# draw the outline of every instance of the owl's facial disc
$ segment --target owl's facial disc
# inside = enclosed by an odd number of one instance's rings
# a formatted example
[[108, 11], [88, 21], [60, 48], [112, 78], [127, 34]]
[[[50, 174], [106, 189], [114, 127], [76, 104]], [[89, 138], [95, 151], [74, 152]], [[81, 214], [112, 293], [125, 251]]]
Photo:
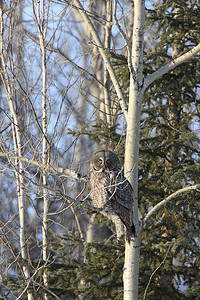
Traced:
[[91, 161], [92, 165], [92, 169], [96, 172], [110, 172], [120, 168], [120, 165], [119, 160], [116, 154], [109, 150], [99, 150], [94, 153]]
[[110, 158], [102, 157], [101, 157], [96, 160], [95, 160], [93, 165], [96, 172], [109, 172], [113, 169], [112, 162]]

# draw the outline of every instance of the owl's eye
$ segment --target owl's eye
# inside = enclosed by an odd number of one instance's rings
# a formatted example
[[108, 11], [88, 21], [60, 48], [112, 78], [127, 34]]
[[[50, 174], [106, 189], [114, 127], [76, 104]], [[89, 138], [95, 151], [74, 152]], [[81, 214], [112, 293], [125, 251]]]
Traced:
[[103, 162], [101, 158], [99, 158], [98, 161], [99, 164], [103, 164], [101, 163]]
[[107, 159], [106, 162], [109, 166], [110, 163], [110, 159]]

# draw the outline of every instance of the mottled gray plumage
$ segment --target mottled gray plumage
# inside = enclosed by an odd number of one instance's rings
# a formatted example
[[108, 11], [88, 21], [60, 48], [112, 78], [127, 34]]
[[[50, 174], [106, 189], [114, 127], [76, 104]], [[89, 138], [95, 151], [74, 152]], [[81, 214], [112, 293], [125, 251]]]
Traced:
[[124, 232], [124, 225], [126, 229], [126, 238], [130, 241], [131, 236], [134, 236], [135, 230], [133, 222], [133, 214], [132, 207], [133, 195], [133, 191], [131, 186], [127, 179], [123, 176], [119, 160], [116, 154], [108, 149], [96, 151], [92, 156], [90, 162], [90, 178], [91, 190], [92, 202], [94, 207], [102, 209], [101, 213], [113, 221], [116, 227], [117, 237], [120, 237]]

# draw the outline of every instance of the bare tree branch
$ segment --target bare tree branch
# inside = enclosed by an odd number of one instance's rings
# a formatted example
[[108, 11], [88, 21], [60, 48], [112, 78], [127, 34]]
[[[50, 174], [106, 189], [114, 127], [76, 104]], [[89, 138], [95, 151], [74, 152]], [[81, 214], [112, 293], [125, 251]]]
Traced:
[[76, 6], [72, 6], [74, 10], [75, 8], [78, 10], [84, 21], [87, 25], [93, 38], [94, 42], [98, 48], [101, 55], [104, 61], [106, 67], [109, 73], [110, 77], [112, 81], [118, 97], [121, 108], [126, 118], [127, 118], [127, 112], [128, 110], [126, 102], [123, 94], [122, 89], [117, 78], [116, 74], [108, 57], [101, 41], [98, 36], [96, 31], [86, 11], [83, 7], [79, 0], [74, 0], [74, 2]]
[[183, 193], [188, 192], [192, 190], [198, 190], [200, 188], [200, 184], [196, 184], [196, 185], [189, 186], [178, 190], [160, 202], [151, 209], [147, 214], [143, 220], [142, 224], [144, 225], [151, 217], [154, 213], [164, 205], [168, 203], [171, 200], [177, 196]]
[[118, 29], [125, 43], [125, 46], [127, 50], [127, 60], [130, 73], [134, 81], [136, 78], [136, 76], [135, 71], [133, 67], [132, 60], [132, 54], [130, 41], [129, 41], [127, 36], [123, 31], [117, 19], [116, 13], [117, 9], [117, 0], [114, 0], [113, 9], [114, 22]]
[[[53, 43], [48, 42], [44, 41], [45, 43], [45, 48], [49, 51], [51, 51], [57, 53], [61, 58], [62, 56], [63, 62], [68, 62], [76, 68], [76, 69], [81, 71], [83, 73], [81, 74], [86, 74], [93, 79], [101, 86], [103, 86], [103, 83], [94, 75], [87, 70], [88, 69], [83, 68], [77, 64], [67, 56], [67, 54], [63, 52], [60, 48], [56, 47], [54, 47]], [[26, 29], [27, 28], [22, 27], [23, 32], [33, 41], [37, 44], [39, 45], [39, 42], [38, 37]]]
[[195, 57], [194, 56], [200, 52], [200, 44], [197, 45], [197, 46], [193, 48], [189, 51], [177, 58], [168, 63], [164, 66], [157, 70], [146, 78], [144, 81], [144, 89], [145, 89], [153, 82], [160, 77], [169, 72], [187, 60], [188, 60]]
[[24, 157], [19, 157], [15, 155], [11, 155], [6, 153], [0, 152], [0, 157], [6, 157], [10, 160], [11, 159], [18, 159], [20, 160], [39, 167], [40, 168], [45, 170], [57, 172], [63, 174], [63, 175], [72, 177], [80, 181], [87, 182], [87, 178], [86, 176], [82, 176], [78, 173], [72, 170], [66, 168], [56, 167], [49, 164], [46, 165], [42, 163], [35, 160]]

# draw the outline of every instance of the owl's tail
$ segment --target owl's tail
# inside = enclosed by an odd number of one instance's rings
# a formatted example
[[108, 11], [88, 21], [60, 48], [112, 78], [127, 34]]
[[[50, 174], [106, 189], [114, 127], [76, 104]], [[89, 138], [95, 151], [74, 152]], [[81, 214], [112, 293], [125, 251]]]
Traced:
[[130, 242], [130, 240], [135, 238], [136, 232], [134, 224], [132, 223], [131, 225], [127, 226], [126, 227], [126, 239], [128, 242], [129, 244]]

